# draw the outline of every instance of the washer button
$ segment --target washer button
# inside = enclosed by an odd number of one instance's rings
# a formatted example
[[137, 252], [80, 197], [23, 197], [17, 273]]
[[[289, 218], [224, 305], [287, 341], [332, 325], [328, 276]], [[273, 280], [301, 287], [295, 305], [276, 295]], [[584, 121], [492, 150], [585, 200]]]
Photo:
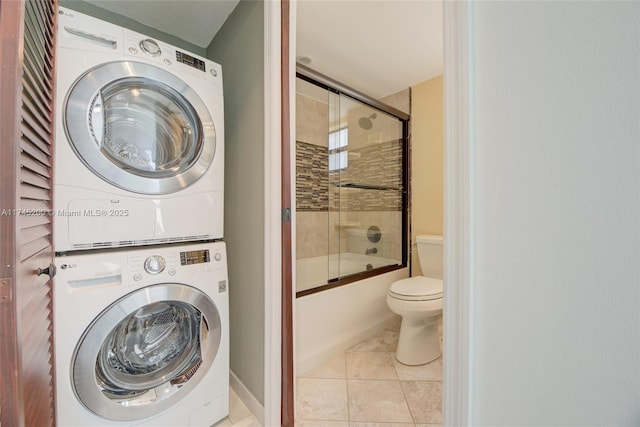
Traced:
[[142, 280], [142, 276], [143, 277], [141, 273], [135, 273], [133, 277], [134, 281], [138, 281]]
[[222, 259], [222, 255], [219, 253], [215, 253], [214, 258], [216, 261], [220, 261]]
[[171, 268], [168, 270], [168, 274], [171, 276], [174, 276], [176, 274], [176, 270], [175, 268]]
[[128, 49], [131, 54], [137, 54], [138, 52], [138, 50], [136, 48], [132, 47], [131, 47]]

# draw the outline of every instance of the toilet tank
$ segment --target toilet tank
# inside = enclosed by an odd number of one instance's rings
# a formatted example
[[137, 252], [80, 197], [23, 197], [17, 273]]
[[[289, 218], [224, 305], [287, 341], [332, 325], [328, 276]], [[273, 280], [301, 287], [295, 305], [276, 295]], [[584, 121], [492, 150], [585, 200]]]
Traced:
[[417, 235], [416, 239], [418, 251], [418, 255], [423, 276], [442, 279], [443, 263], [443, 237], [439, 235]]

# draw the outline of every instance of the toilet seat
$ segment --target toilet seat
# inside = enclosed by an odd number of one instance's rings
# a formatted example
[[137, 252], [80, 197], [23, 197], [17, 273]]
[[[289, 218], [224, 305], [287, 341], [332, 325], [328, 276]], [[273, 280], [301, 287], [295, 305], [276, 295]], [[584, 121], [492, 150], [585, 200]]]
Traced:
[[440, 299], [443, 295], [443, 280], [421, 276], [417, 276], [399, 280], [393, 283], [389, 290], [389, 296], [398, 299], [408, 301], [426, 301]]

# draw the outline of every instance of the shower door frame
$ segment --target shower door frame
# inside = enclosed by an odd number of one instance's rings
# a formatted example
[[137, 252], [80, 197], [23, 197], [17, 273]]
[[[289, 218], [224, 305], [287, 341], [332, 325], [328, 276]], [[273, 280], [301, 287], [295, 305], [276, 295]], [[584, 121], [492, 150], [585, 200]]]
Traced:
[[375, 276], [408, 267], [409, 265], [410, 250], [408, 237], [409, 233], [409, 197], [410, 193], [409, 182], [409, 156], [410, 134], [409, 130], [410, 120], [410, 115], [404, 112], [341, 83], [300, 63], [296, 63], [296, 72], [294, 76], [338, 95], [345, 95], [349, 98], [388, 114], [402, 121], [402, 178], [401, 182], [402, 188], [401, 195], [402, 253], [400, 265], [392, 265], [376, 268], [370, 271], [364, 271], [337, 278], [330, 278], [326, 284], [295, 292], [297, 298], [334, 288]]

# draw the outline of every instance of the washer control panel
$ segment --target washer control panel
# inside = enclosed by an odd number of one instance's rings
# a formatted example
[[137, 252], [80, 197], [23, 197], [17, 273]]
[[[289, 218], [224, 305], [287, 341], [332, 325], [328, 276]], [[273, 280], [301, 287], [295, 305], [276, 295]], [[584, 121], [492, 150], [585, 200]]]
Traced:
[[203, 250], [196, 250], [180, 252], [180, 261], [183, 266], [187, 265], [207, 263], [211, 261], [209, 249]]
[[142, 251], [132, 251], [128, 254], [130, 270], [130, 278], [137, 284], [157, 282], [161, 280], [173, 280], [180, 275], [185, 274], [192, 275], [209, 274], [215, 270], [226, 270], [226, 257], [224, 243], [220, 243], [207, 246], [202, 245], [198, 247], [194, 245], [181, 248], [160, 248]]

